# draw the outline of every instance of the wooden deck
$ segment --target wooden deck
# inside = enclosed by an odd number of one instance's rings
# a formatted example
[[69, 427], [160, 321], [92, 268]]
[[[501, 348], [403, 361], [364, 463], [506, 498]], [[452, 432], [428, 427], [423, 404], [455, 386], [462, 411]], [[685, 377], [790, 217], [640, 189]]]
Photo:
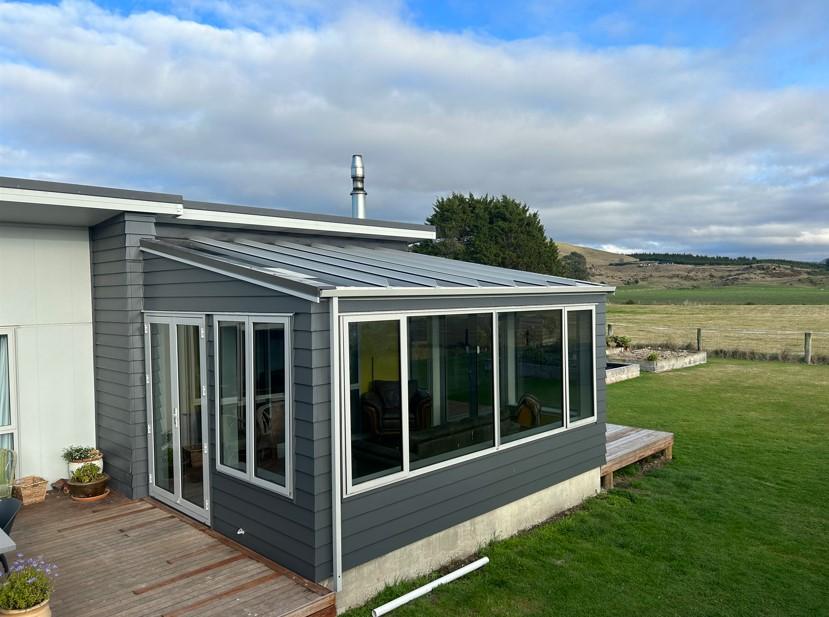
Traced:
[[59, 566], [59, 575], [51, 603], [53, 613], [62, 617], [142, 617], [149, 616], [182, 617], [254, 616], [263, 617], [332, 617], [336, 614], [334, 593], [271, 562], [199, 524], [151, 500], [132, 501], [116, 494], [97, 505], [79, 504], [62, 495], [49, 495], [44, 503], [24, 507], [16, 520], [12, 535], [20, 552], [28, 556], [41, 556]]
[[602, 488], [609, 489], [613, 487], [613, 472], [644, 459], [655, 454], [662, 453], [666, 460], [671, 460], [674, 437], [672, 433], [613, 424], [606, 424], [606, 464], [601, 468]]

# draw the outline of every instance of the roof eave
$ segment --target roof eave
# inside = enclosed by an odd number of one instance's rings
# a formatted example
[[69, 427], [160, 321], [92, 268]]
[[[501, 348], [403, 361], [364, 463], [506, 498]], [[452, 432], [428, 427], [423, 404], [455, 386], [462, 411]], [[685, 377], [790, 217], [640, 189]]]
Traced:
[[391, 288], [349, 287], [338, 287], [321, 291], [321, 297], [356, 298], [395, 297], [472, 296], [511, 295], [515, 296], [528, 295], [549, 295], [596, 293], [611, 293], [615, 291], [614, 286], [591, 285], [580, 285], [553, 287], [531, 286], [499, 287], [470, 287], [466, 288], [446, 287], [429, 288], [421, 287], [395, 287]]

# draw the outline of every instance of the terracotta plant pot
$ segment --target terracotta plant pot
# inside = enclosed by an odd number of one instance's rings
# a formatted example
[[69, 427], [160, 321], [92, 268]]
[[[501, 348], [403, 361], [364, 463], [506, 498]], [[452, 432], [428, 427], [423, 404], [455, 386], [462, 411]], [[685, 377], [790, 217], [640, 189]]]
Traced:
[[87, 498], [96, 497], [104, 494], [107, 489], [107, 484], [110, 478], [107, 474], [103, 474], [103, 477], [93, 482], [85, 483], [75, 482], [70, 479], [67, 483], [70, 495], [75, 498]]
[[49, 604], [49, 598], [43, 602], [33, 607], [26, 609], [6, 609], [0, 608], [0, 615], [24, 615], [28, 617], [51, 617], [52, 613]]

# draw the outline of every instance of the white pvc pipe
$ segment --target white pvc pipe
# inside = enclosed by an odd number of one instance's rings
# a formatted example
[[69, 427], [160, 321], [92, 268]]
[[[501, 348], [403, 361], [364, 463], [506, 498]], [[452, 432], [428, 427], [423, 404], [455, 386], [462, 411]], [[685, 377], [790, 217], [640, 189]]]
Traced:
[[455, 580], [471, 572], [480, 568], [489, 563], [489, 557], [484, 557], [431, 582], [372, 610], [372, 617], [379, 617], [388, 613], [411, 601], [429, 593], [437, 587]]

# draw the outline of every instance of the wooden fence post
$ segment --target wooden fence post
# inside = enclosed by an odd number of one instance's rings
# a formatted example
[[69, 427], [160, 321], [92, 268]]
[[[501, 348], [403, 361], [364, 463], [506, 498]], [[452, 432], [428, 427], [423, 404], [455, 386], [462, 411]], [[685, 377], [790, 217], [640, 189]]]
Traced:
[[701, 328], [697, 328], [696, 337], [696, 343], [697, 351], [702, 351], [703, 347], [702, 329]]
[[811, 364], [812, 348], [812, 332], [805, 332], [804, 341], [804, 360], [806, 364]]
[[607, 337], [609, 338], [613, 336], [613, 324], [609, 323], [607, 325]]

